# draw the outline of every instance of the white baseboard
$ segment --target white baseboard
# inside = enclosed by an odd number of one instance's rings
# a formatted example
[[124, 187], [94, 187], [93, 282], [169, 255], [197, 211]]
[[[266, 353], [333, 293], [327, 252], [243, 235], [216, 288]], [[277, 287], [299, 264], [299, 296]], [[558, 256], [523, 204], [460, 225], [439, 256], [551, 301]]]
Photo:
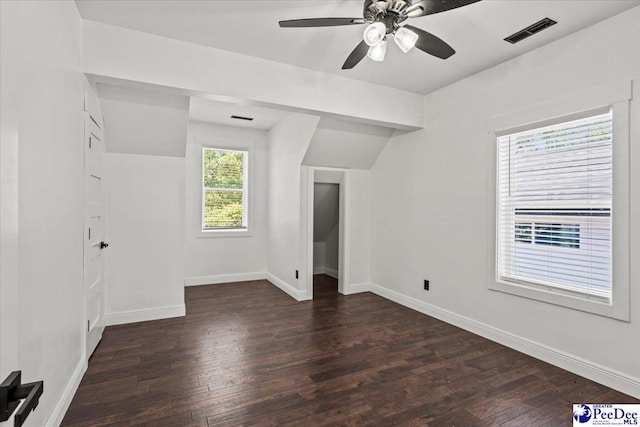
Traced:
[[325, 267], [324, 270], [324, 274], [326, 274], [335, 279], [338, 279], [338, 271], [334, 269], [327, 267]]
[[313, 275], [314, 274], [325, 274], [325, 267], [323, 266], [319, 267], [314, 267]]
[[202, 276], [186, 277], [184, 280], [184, 286], [194, 286], [215, 284], [224, 283], [240, 282], [258, 280], [263, 280], [267, 278], [267, 272], [251, 272], [249, 273], [242, 273], [232, 274], [216, 275]]
[[307, 296], [305, 291], [299, 290], [295, 288], [281, 279], [276, 276], [272, 274], [267, 272], [267, 280], [298, 301], [301, 301], [309, 299]]
[[371, 284], [370, 291], [385, 298], [473, 333], [511, 348], [561, 368], [612, 388], [640, 399], [640, 379], [632, 377], [581, 358], [513, 334], [444, 309], [435, 306], [375, 284]]
[[179, 305], [146, 309], [119, 312], [106, 314], [106, 325], [109, 326], [138, 322], [171, 318], [185, 316], [186, 312], [184, 303]]
[[87, 360], [80, 360], [77, 365], [68, 381], [64, 391], [58, 399], [54, 407], [45, 424], [46, 427], [56, 427], [60, 426], [65, 415], [77, 390], [87, 368]]
[[348, 295], [365, 292], [369, 292], [372, 288], [372, 284], [370, 283], [359, 283], [355, 284], [349, 284], [345, 286], [343, 295]]

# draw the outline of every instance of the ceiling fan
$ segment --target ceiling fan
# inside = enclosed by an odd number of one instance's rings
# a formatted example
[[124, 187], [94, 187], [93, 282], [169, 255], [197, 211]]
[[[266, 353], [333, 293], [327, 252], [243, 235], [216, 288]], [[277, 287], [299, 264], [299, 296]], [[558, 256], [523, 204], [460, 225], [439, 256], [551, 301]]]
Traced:
[[382, 61], [385, 55], [387, 39], [390, 35], [405, 54], [414, 46], [427, 53], [442, 59], [446, 59], [455, 53], [454, 49], [440, 38], [428, 32], [410, 25], [401, 25], [408, 19], [442, 12], [471, 4], [481, 0], [364, 0], [363, 18], [342, 18], [334, 17], [285, 20], [279, 22], [280, 27], [320, 27], [369, 24], [365, 29], [363, 39], [350, 54], [341, 69], [350, 69], [357, 65], [366, 55], [375, 61]]

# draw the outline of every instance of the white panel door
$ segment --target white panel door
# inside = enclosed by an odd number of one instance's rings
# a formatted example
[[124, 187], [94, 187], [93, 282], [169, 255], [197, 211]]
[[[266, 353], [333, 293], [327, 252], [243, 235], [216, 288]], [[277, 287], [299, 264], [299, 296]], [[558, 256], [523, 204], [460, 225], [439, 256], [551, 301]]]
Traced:
[[87, 90], [85, 94], [85, 199], [84, 272], [86, 327], [86, 357], [90, 357], [101, 339], [105, 325], [104, 304], [105, 299], [104, 268], [104, 259], [103, 250], [109, 245], [104, 242], [104, 189], [105, 183], [103, 169], [103, 154], [105, 150], [101, 117], [97, 105], [97, 99], [93, 91]]

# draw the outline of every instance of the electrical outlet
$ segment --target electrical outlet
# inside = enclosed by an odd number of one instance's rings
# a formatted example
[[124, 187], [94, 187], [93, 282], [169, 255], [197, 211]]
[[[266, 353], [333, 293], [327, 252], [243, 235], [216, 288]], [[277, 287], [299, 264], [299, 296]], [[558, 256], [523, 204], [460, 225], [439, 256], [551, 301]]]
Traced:
[[424, 283], [424, 290], [429, 291], [429, 288], [430, 284], [429, 280], [426, 280], [425, 278]]
[[299, 272], [297, 269], [295, 272], [295, 278], [298, 279], [299, 277]]

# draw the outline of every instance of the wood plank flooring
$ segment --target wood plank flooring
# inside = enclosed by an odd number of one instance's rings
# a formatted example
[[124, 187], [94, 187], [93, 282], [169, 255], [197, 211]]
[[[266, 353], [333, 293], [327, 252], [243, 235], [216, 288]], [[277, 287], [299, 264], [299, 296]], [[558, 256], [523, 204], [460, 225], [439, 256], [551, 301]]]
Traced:
[[336, 281], [324, 275], [314, 277], [315, 300], [298, 303], [266, 281], [191, 287], [186, 289], [187, 317], [108, 327], [63, 421], [62, 426], [165, 426], [188, 427], [257, 425], [316, 426], [360, 425], [383, 426], [571, 426], [572, 403], [640, 403], [633, 398], [369, 293], [346, 296], [338, 295]]

